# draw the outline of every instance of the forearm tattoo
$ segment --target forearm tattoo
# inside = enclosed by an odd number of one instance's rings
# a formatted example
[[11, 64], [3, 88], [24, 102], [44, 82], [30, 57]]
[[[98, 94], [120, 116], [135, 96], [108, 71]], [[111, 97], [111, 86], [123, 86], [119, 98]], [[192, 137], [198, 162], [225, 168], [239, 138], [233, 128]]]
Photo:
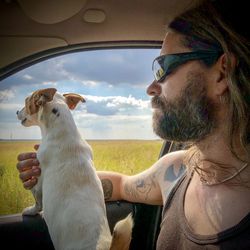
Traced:
[[108, 179], [102, 179], [101, 181], [103, 188], [104, 193], [104, 197], [105, 201], [110, 200], [112, 196], [113, 192], [113, 186], [112, 182]]
[[134, 182], [130, 183], [126, 183], [124, 187], [124, 192], [125, 190], [126, 195], [130, 196], [135, 199], [138, 200], [148, 200], [148, 197], [150, 193], [157, 185], [155, 179], [155, 175], [153, 175], [149, 177], [144, 179], [142, 178]]

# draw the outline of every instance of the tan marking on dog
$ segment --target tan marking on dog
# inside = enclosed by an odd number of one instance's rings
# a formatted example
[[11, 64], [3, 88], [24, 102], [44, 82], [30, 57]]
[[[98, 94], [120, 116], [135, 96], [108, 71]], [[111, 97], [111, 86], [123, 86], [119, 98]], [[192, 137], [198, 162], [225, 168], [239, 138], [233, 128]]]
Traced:
[[75, 108], [79, 101], [84, 102], [86, 102], [86, 100], [80, 95], [73, 93], [67, 93], [69, 94], [64, 94], [62, 95], [66, 98], [66, 102], [69, 108], [69, 109], [73, 110]]
[[55, 94], [57, 90], [54, 88], [45, 88], [47, 89], [43, 89], [35, 91], [30, 97], [26, 98], [25, 102], [25, 106], [27, 114], [31, 115], [37, 113], [39, 109], [39, 107], [44, 105], [48, 102], [52, 101]]

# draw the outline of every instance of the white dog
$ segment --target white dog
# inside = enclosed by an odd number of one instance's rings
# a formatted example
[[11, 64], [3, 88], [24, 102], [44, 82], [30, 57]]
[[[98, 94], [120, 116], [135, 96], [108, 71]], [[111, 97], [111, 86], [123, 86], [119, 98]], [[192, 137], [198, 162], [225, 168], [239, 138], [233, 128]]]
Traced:
[[67, 94], [61, 95], [53, 88], [49, 88], [36, 91], [31, 96], [26, 98], [25, 102], [25, 106], [22, 110], [17, 112], [18, 119], [21, 120], [22, 125], [27, 126], [37, 125], [41, 128], [42, 140], [37, 155], [42, 171], [37, 184], [33, 187], [32, 192], [36, 201], [35, 205], [24, 210], [23, 214], [28, 215], [35, 215], [43, 209], [43, 215], [48, 227], [49, 232], [53, 243], [56, 250], [88, 250], [129, 249], [129, 245], [131, 240], [132, 222], [131, 216], [128, 216], [125, 220], [118, 222], [115, 228], [115, 237], [112, 239], [106, 215], [106, 211], [103, 192], [101, 183], [96, 173], [92, 160], [92, 151], [87, 142], [82, 139], [71, 114], [70, 109], [74, 109], [79, 101], [85, 102], [84, 98], [76, 94]]

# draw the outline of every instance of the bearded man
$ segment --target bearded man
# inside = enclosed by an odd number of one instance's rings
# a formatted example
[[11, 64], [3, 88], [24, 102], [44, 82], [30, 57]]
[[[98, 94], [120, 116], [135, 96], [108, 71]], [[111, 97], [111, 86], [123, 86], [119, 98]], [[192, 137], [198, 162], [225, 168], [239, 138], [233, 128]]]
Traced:
[[[128, 176], [112, 172], [98, 172], [99, 176], [103, 182], [106, 200], [124, 200], [149, 204], [163, 205], [163, 211], [161, 228], [157, 244], [157, 250], [174, 249], [182, 250], [223, 249], [250, 249], [250, 194], [249, 139], [250, 70], [249, 36], [240, 29], [239, 23], [228, 20], [226, 14], [223, 17], [223, 1], [204, 1], [203, 3], [177, 17], [169, 24], [161, 51], [161, 55], [154, 60], [153, 65], [154, 80], [147, 90], [148, 95], [152, 96], [153, 120], [153, 126], [155, 133], [165, 140], [171, 140], [181, 142], [187, 145], [186, 149], [167, 154], [157, 161], [152, 167], [141, 173], [134, 176]], [[38, 174], [34, 174], [28, 167], [39, 164], [30, 163], [35, 155], [24, 153], [19, 155], [18, 168], [25, 187], [30, 188], [36, 184]], [[178, 181], [170, 196], [169, 190], [178, 179]]]

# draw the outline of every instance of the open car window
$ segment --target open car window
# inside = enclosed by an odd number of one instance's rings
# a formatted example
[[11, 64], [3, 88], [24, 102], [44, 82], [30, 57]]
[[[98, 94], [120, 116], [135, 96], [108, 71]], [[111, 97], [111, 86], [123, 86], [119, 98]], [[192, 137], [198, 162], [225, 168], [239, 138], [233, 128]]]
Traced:
[[23, 189], [15, 166], [17, 162], [16, 158], [19, 153], [33, 150], [33, 145], [39, 142], [41, 135], [38, 127], [23, 127], [17, 119], [16, 111], [22, 109], [26, 97], [36, 90], [44, 88], [56, 88], [58, 92], [63, 93], [71, 92], [81, 94], [86, 99], [86, 103], [81, 103], [73, 112], [74, 119], [81, 134], [93, 148], [95, 165], [98, 170], [109, 170], [121, 172], [127, 174], [135, 174], [147, 168], [157, 160], [163, 142], [153, 134], [152, 126], [150, 98], [146, 95], [146, 89], [152, 80], [151, 65], [154, 58], [159, 55], [159, 49], [110, 49], [108, 50], [86, 51], [58, 56], [36, 64], [18, 72], [1, 81], [0, 90], [0, 135], [1, 141], [0, 160], [1, 164], [0, 169], [1, 186], [0, 203], [0, 215], [20, 213], [23, 208], [33, 203], [33, 198], [30, 192]]

